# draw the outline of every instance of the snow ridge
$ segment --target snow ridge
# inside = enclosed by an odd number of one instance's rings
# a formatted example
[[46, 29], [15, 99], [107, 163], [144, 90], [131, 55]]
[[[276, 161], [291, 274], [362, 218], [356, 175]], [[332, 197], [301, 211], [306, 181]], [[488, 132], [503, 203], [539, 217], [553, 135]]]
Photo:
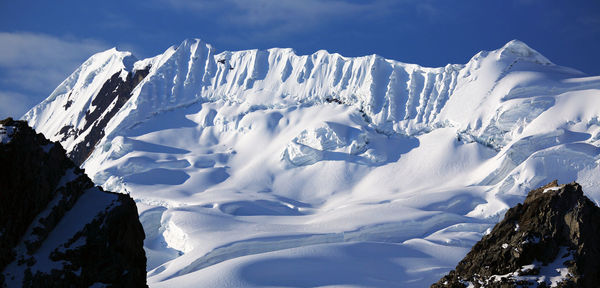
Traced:
[[[510, 138], [495, 139], [496, 123], [488, 123], [488, 127], [473, 127], [455, 115], [439, 115], [457, 89], [480, 89], [486, 86], [492, 86], [482, 96], [492, 93], [510, 69], [516, 70], [514, 66], [520, 62], [554, 66], [548, 59], [518, 40], [513, 40], [497, 51], [479, 53], [465, 65], [449, 65], [439, 68], [428, 68], [386, 59], [376, 55], [350, 58], [321, 50], [311, 55], [297, 56], [292, 49], [275, 48], [266, 50], [252, 50], [216, 53], [214, 48], [199, 39], [187, 39], [177, 47], [171, 47], [161, 55], [136, 62], [130, 52], [118, 52], [114, 48], [95, 55], [87, 61], [53, 92], [50, 97], [22, 117], [54, 140], [59, 140], [59, 131], [65, 127], [83, 128], [86, 123], [81, 111], [93, 111], [92, 100], [107, 77], [116, 71], [122, 71], [123, 75], [137, 67], [148, 66], [152, 67], [147, 79], [140, 84], [118, 117], [105, 131], [109, 136], [114, 130], [127, 129], [160, 113], [199, 102], [222, 101], [260, 107], [288, 107], [300, 104], [334, 102], [359, 108], [374, 126], [386, 133], [399, 133], [414, 135], [429, 131], [434, 128], [454, 125], [469, 134], [481, 138], [488, 142], [500, 142], [492, 146], [503, 146]], [[473, 85], [469, 83], [479, 78], [476, 71], [491, 65], [489, 60], [493, 60], [494, 69], [504, 69], [500, 74]], [[67, 134], [63, 144], [69, 152], [76, 139]], [[74, 108], [55, 116], [59, 109], [55, 107], [60, 102], [67, 108], [74, 104]], [[515, 91], [503, 97], [516, 98]], [[486, 98], [473, 101], [480, 104]], [[58, 97], [67, 99], [57, 101]], [[85, 132], [76, 137], [85, 136]], [[499, 131], [504, 134], [509, 131]]]
[[132, 99], [117, 122], [121, 128], [109, 127], [108, 131], [128, 128], [156, 114], [199, 102], [223, 101], [251, 106], [272, 107], [288, 107], [300, 104], [323, 103], [330, 101], [359, 108], [377, 126], [386, 131], [413, 134], [432, 123], [452, 93], [457, 81], [457, 77], [462, 65], [451, 65], [441, 68], [427, 68], [385, 59], [376, 55], [352, 58], [320, 51], [310, 55], [298, 56], [290, 49], [255, 50], [215, 53], [215, 49], [198, 39], [185, 40], [179, 47], [167, 51], [160, 58], [159, 63], [140, 87], [134, 91]]

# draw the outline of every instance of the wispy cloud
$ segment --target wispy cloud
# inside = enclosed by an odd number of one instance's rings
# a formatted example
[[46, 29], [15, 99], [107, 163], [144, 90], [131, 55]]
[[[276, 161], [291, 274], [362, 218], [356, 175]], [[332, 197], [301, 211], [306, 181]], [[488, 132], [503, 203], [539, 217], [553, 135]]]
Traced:
[[332, 1], [310, 0], [303, 1], [287, 0], [274, 1], [270, 0], [247, 1], [241, 0], [230, 0], [233, 7], [237, 10], [235, 15], [228, 15], [228, 20], [241, 25], [247, 24], [260, 26], [265, 25], [269, 25], [274, 22], [282, 24], [290, 23], [294, 23], [305, 26], [327, 21], [331, 17], [346, 17], [361, 12], [367, 12], [373, 8], [372, 3], [363, 4], [340, 1]]
[[0, 119], [5, 119], [3, 118], [10, 117], [17, 118], [21, 116], [29, 107], [34, 104], [31, 98], [19, 93], [3, 91], [0, 91]]
[[388, 11], [385, 7], [393, 7], [397, 1], [387, 0], [353, 1], [347, 0], [257, 0], [253, 1], [241, 0], [222, 0], [218, 1], [210, 0], [191, 1], [183, 0], [157, 0], [157, 1], [179, 11], [199, 13], [201, 15], [218, 15], [217, 22], [228, 25], [258, 29], [263, 33], [276, 34], [293, 32], [300, 29], [304, 30], [314, 28], [321, 24], [342, 19], [351, 19], [358, 16], [362, 18], [375, 16]]
[[31, 106], [47, 97], [51, 91], [86, 59], [95, 53], [110, 48], [105, 43], [96, 40], [88, 39], [64, 38], [41, 34], [22, 32], [0, 32], [0, 83], [0, 119], [7, 116], [20, 117]]
[[55, 88], [48, 86], [58, 84], [86, 59], [92, 54], [110, 48], [101, 42], [87, 39], [64, 39], [43, 34], [21, 33], [12, 33], [0, 32], [0, 69], [5, 71], [7, 78], [0, 80], [4, 82], [21, 83], [25, 90], [36, 91], [44, 91]]
[[588, 29], [594, 32], [596, 32], [600, 31], [600, 14], [599, 12], [596, 16], [592, 16], [588, 15], [576, 18], [577, 24], [578, 24], [582, 26], [586, 29]]
[[[148, 6], [154, 5], [154, 9], [170, 9], [179, 13], [182, 18], [193, 16], [202, 19], [204, 26], [198, 29], [203, 32], [200, 36], [208, 35], [211, 43], [221, 47], [232, 47], [236, 49], [259, 48], [266, 43], [277, 45], [284, 43], [288, 45], [299, 39], [310, 42], [319, 42], [324, 30], [339, 34], [331, 37], [342, 37], [339, 33], [346, 35], [354, 33], [363, 38], [370, 38], [364, 34], [368, 27], [374, 27], [386, 22], [393, 26], [388, 29], [396, 32], [415, 28], [415, 23], [400, 23], [394, 19], [417, 19], [421, 21], [436, 22], [443, 12], [434, 4], [433, 0], [251, 0], [199, 0], [195, 1], [183, 0], [154, 0], [147, 2]], [[218, 31], [218, 33], [210, 31], [203, 31], [201, 29]], [[307, 47], [312, 45], [305, 43]]]

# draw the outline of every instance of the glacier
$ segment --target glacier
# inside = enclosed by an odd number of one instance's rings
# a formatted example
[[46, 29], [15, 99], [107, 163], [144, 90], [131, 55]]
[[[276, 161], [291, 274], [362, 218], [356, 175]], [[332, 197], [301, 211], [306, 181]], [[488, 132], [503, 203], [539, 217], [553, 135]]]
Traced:
[[557, 178], [561, 183], [577, 181], [596, 204], [600, 199], [600, 78], [557, 65], [521, 41], [513, 40], [497, 50], [479, 52], [465, 64], [451, 64], [438, 68], [421, 67], [373, 55], [352, 58], [321, 50], [311, 55], [298, 55], [291, 49], [220, 51], [199, 39], [188, 39], [155, 57], [139, 60], [130, 53], [111, 49], [90, 57], [45, 100], [22, 116], [30, 125], [53, 141], [60, 141], [72, 158], [77, 159], [96, 184], [108, 190], [128, 193], [136, 200], [146, 235], [145, 247], [148, 259], [148, 282], [151, 287], [244, 287], [273, 286], [422, 287], [430, 285], [455, 266], [477, 240], [532, 189]]

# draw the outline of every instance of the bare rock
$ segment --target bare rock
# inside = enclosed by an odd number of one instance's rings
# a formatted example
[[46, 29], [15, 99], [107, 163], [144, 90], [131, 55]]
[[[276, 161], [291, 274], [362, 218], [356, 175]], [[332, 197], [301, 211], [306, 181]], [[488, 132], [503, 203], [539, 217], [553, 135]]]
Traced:
[[[564, 185], [560, 185], [556, 181], [530, 192], [524, 202], [508, 210], [503, 220], [494, 227], [490, 234], [484, 236], [459, 263], [456, 268], [430, 287], [466, 287], [470, 285], [477, 287], [551, 287], [597, 287], [600, 282], [600, 208], [584, 195], [581, 186], [575, 182]], [[559, 274], [552, 282], [549, 275], [544, 275], [548, 271]]]
[[0, 144], [0, 287], [87, 287], [94, 284], [116, 287], [146, 287], [146, 258], [143, 248], [144, 232], [139, 220], [135, 203], [128, 195], [102, 191], [67, 157], [60, 143], [48, 141], [43, 135], [35, 133], [24, 121], [16, 121], [9, 118], [0, 122], [0, 127], [10, 127], [10, 139]]

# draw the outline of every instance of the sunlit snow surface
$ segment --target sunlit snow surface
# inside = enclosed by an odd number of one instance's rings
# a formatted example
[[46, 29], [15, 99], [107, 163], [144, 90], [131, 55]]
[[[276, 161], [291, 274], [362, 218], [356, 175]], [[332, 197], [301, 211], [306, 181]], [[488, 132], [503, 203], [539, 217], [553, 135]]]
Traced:
[[[151, 63], [150, 74], [136, 87], [131, 98], [108, 124], [104, 137], [83, 166], [96, 183], [109, 190], [129, 193], [136, 201], [147, 236], [148, 282], [153, 287], [335, 286], [404, 287], [426, 287], [448, 272], [501, 216], [507, 208], [523, 200], [529, 190], [557, 178], [562, 183], [577, 180], [596, 203], [600, 199], [598, 158], [600, 141], [600, 77], [587, 77], [578, 71], [557, 66], [521, 42], [515, 40], [498, 50], [476, 54], [466, 65], [448, 65], [442, 68], [427, 68], [371, 56], [349, 58], [321, 51], [309, 56], [298, 56], [290, 49], [253, 50], [215, 54], [213, 47], [196, 40], [188, 40], [156, 57], [128, 64], [129, 54], [112, 50], [95, 55], [68, 79], [50, 97], [23, 117], [52, 140], [61, 140], [56, 134], [62, 126], [85, 127], [84, 111], [95, 109], [90, 103], [103, 78], [122, 69], [140, 69]], [[68, 151], [83, 136], [63, 139]], [[69, 109], [63, 107], [71, 93], [79, 95]]]

